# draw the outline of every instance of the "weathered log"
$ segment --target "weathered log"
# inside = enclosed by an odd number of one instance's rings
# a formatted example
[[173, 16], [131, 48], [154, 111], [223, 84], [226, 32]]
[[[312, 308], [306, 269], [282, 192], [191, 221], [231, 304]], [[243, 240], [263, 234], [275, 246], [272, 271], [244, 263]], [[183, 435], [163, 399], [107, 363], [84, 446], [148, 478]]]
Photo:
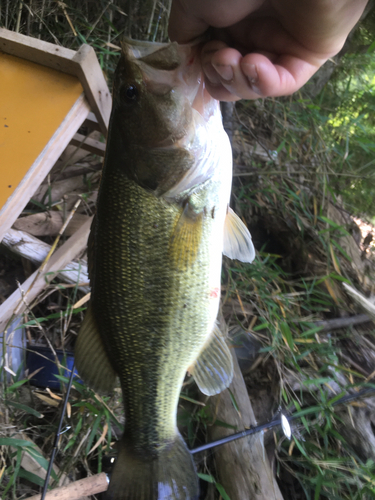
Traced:
[[[224, 488], [231, 500], [282, 500], [282, 496], [276, 481], [271, 470], [263, 444], [263, 433], [255, 435], [226, 444], [215, 449], [214, 459], [218, 476], [218, 481]], [[239, 414], [235, 409], [232, 402], [230, 393], [227, 389], [222, 393], [208, 399], [207, 404], [217, 419], [237, 427], [237, 431], [256, 425], [255, 417], [244, 381], [235, 355], [233, 352], [234, 370], [234, 376], [233, 381], [229, 388], [239, 409]], [[216, 440], [233, 433], [233, 430], [219, 426], [211, 425], [208, 430], [209, 440]]]
[[[101, 473], [69, 484], [69, 485], [51, 490], [45, 495], [45, 500], [78, 500], [86, 496], [92, 495], [106, 491], [108, 487], [108, 479], [106, 473]], [[28, 498], [27, 500], [41, 500], [41, 495], [39, 494]]]

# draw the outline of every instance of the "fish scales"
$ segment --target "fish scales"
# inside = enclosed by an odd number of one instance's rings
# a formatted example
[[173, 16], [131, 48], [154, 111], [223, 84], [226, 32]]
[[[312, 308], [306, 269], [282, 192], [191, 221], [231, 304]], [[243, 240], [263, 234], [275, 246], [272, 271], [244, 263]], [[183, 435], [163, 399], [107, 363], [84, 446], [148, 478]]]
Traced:
[[127, 41], [115, 73], [113, 102], [104, 167], [98, 197], [97, 210], [89, 240], [89, 264], [92, 295], [76, 344], [76, 364], [81, 377], [98, 392], [110, 392], [118, 376], [122, 389], [125, 412], [125, 429], [107, 494], [109, 500], [191, 500], [199, 498], [198, 480], [192, 458], [177, 428], [176, 417], [179, 394], [188, 368], [202, 392], [209, 395], [218, 393], [230, 384], [233, 372], [231, 354], [216, 323], [219, 302], [222, 253], [249, 262], [254, 258], [254, 250], [246, 227], [228, 206], [231, 183], [231, 147], [223, 129], [218, 104], [205, 92], [202, 80], [198, 47]]
[[[181, 213], [178, 208], [147, 192], [123, 176], [115, 174], [102, 179], [102, 195], [98, 203], [98, 215], [104, 207], [103, 224], [99, 216], [96, 222], [95, 247], [96, 260], [101, 264], [95, 269], [95, 286], [93, 290], [92, 303], [97, 315], [99, 329], [112, 331], [111, 338], [103, 337], [122, 385], [127, 426], [135, 441], [140, 446], [151, 444], [148, 435], [144, 444], [138, 429], [157, 432], [157, 437], [152, 447], [175, 432], [174, 415], [180, 388], [188, 366], [193, 363], [207, 335], [207, 330], [212, 322], [209, 304], [210, 299], [207, 284], [209, 269], [209, 245], [202, 245], [193, 265], [185, 270], [174, 269], [166, 265], [169, 259], [169, 238]], [[208, 241], [212, 226], [205, 223], [201, 239]], [[189, 336], [180, 334], [188, 325]], [[147, 365], [153, 368], [149, 371], [144, 370]], [[176, 381], [173, 388], [168, 381]], [[106, 189], [107, 182], [110, 189]]]

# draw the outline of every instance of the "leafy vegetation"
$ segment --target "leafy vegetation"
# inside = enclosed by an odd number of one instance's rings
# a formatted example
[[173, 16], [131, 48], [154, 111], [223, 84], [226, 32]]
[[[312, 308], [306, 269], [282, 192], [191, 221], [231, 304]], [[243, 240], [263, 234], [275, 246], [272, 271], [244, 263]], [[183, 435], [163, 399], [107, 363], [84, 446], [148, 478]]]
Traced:
[[[321, 92], [312, 98], [314, 82], [293, 97], [238, 103], [235, 110], [233, 140], [235, 160], [233, 204], [250, 227], [259, 254], [251, 266], [225, 260], [223, 270], [223, 314], [231, 329], [238, 328], [249, 338], [260, 343], [256, 358], [261, 362], [243, 372], [251, 397], [255, 403], [260, 384], [265, 384], [270, 395], [271, 413], [260, 413], [258, 418], [271, 418], [280, 405], [286, 413], [300, 412], [301, 420], [293, 424], [290, 442], [278, 431], [274, 448], [279, 482], [285, 499], [367, 499], [375, 497], [375, 457], [356, 446], [350, 435], [362, 417], [361, 406], [333, 407], [333, 403], [343, 394], [371, 386], [374, 364], [374, 330], [350, 326], [333, 329], [327, 321], [357, 312], [341, 287], [342, 282], [353, 283], [369, 292], [374, 271], [370, 253], [359, 270], [347, 243], [353, 239], [348, 212], [374, 221], [373, 193], [375, 188], [374, 159], [375, 148], [374, 125], [375, 46], [372, 40], [375, 13], [370, 13], [351, 40], [349, 49], [336, 63], [336, 68]], [[2, 1], [0, 20], [2, 26], [75, 49], [83, 43], [92, 44], [110, 83], [118, 57], [122, 34], [161, 41], [165, 39], [170, 2], [81, 2], [78, 8], [74, 2]], [[67, 380], [65, 367], [58, 360], [60, 389], [38, 391], [29, 383], [34, 374], [21, 375], [22, 367], [14, 374], [6, 370], [6, 347], [3, 341], [3, 363], [1, 369], [0, 491], [2, 498], [18, 498], [38, 489], [42, 483], [41, 476], [24, 467], [27, 454], [45, 471], [51, 449]], [[58, 469], [52, 475], [51, 485], [55, 485], [68, 476], [70, 480], [107, 470], [115, 440], [121, 435], [122, 425], [120, 390], [103, 398], [75, 380], [56, 458]], [[83, 308], [72, 308], [83, 292], [55, 282], [40, 299], [40, 304], [23, 319], [30, 340], [36, 337], [48, 339], [53, 347], [69, 347], [82, 319]], [[181, 396], [179, 419], [191, 447], [205, 440], [207, 426], [212, 424], [212, 415], [199, 399], [193, 384], [188, 381]], [[227, 495], [215, 478], [215, 468], [205, 461], [200, 466], [200, 479], [215, 486], [216, 495], [226, 499]], [[266, 435], [266, 443], [271, 447], [275, 437]], [[216, 425], [231, 427], [230, 422], [216, 421]], [[45, 200], [38, 209], [51, 208]]]

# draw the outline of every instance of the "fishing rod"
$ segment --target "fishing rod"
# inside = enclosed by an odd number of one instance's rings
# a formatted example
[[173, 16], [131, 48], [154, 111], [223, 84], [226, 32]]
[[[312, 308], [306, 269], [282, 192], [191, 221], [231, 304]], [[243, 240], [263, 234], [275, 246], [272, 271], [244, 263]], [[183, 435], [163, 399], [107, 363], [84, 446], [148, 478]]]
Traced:
[[[303, 408], [294, 415], [288, 416], [282, 414], [280, 419], [271, 420], [270, 422], [261, 424], [225, 437], [205, 444], [189, 450], [191, 454], [195, 454], [230, 442], [239, 439], [270, 429], [279, 425], [283, 427], [284, 434], [290, 439], [291, 433], [289, 423], [290, 422], [303, 417], [307, 413], [311, 410], [311, 413], [318, 411], [324, 410], [324, 407], [317, 407], [312, 406]], [[355, 400], [369, 393], [375, 393], [375, 388], [366, 388], [356, 394], [346, 395], [331, 404], [330, 406], [334, 406]]]

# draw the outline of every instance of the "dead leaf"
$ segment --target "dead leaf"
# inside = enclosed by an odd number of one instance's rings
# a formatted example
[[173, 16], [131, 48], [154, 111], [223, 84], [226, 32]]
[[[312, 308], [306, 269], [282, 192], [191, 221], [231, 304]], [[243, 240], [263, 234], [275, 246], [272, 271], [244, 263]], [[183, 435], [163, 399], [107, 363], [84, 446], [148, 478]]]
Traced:
[[106, 422], [103, 428], [103, 431], [99, 439], [96, 443], [91, 449], [88, 453], [89, 454], [93, 452], [104, 440], [108, 430], [108, 425]]
[[341, 270], [340, 270], [336, 255], [335, 255], [332, 244], [330, 243], [329, 242], [330, 251], [333, 264], [336, 271], [340, 276], [341, 274]]
[[46, 389], [47, 391], [53, 399], [60, 400], [61, 400], [63, 399], [59, 396], [53, 393], [52, 392], [48, 387]]
[[89, 292], [83, 297], [79, 300], [73, 305], [73, 309], [76, 309], [80, 307], [90, 300], [91, 294], [91, 292]]
[[290, 456], [292, 455], [295, 444], [295, 441], [292, 441], [289, 447], [288, 454]]
[[[82, 175], [63, 180], [54, 182], [50, 185], [42, 184], [31, 198], [41, 203], [46, 202], [56, 203], [65, 199], [65, 203], [67, 210], [70, 210], [76, 202], [80, 195], [88, 191], [88, 187]], [[93, 185], [100, 179], [100, 173], [98, 172], [91, 177], [91, 184]]]
[[27, 376], [28, 380], [30, 380], [38, 373], [43, 369], [44, 369], [44, 366], [41, 367], [37, 369]]
[[49, 405], [50, 406], [56, 407], [59, 406], [59, 402], [43, 394], [37, 393], [36, 391], [35, 395], [44, 402], [44, 403]]
[[335, 292], [329, 279], [326, 279], [324, 282], [325, 285], [330, 295], [336, 304], [337, 305], [339, 305], [339, 301]]

